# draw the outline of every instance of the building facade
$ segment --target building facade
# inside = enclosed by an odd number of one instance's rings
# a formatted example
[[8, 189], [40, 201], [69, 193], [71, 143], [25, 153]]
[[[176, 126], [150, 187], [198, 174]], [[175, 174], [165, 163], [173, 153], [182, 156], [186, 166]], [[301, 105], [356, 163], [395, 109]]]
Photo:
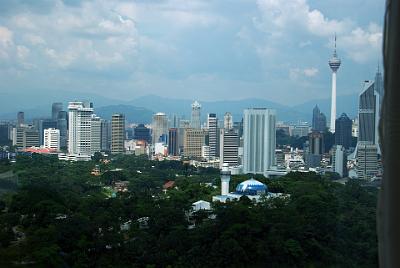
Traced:
[[93, 111], [93, 103], [77, 102], [69, 102], [68, 109], [69, 110], [68, 117], [69, 122], [68, 139], [68, 151], [70, 154], [87, 155], [91, 155], [91, 123]]
[[238, 157], [239, 140], [238, 131], [231, 128], [231, 129], [227, 130], [223, 129], [220, 129], [220, 168], [222, 168], [223, 164], [227, 164], [230, 166], [236, 166], [239, 164]]
[[210, 148], [210, 155], [209, 153], [210, 158], [213, 158], [217, 156], [217, 151], [218, 151], [217, 147], [218, 147], [217, 143], [218, 137], [217, 139], [218, 132], [218, 128], [217, 123], [218, 121], [215, 113], [209, 113], [207, 117], [207, 121], [208, 135], [209, 139], [208, 140], [208, 144]]
[[336, 118], [335, 127], [335, 144], [338, 145], [342, 145], [345, 149], [349, 149], [351, 145], [352, 139], [352, 125], [353, 123], [351, 119], [344, 113], [337, 119]]
[[125, 148], [124, 149], [125, 131], [125, 116], [122, 114], [117, 113], [119, 114], [114, 114], [112, 115], [111, 126], [111, 153], [114, 154], [119, 154], [124, 152]]
[[152, 143], [154, 144], [160, 141], [161, 138], [162, 140], [163, 135], [166, 136], [168, 135], [168, 119], [165, 113], [157, 113], [153, 116], [152, 129]]
[[171, 128], [169, 129], [168, 142], [168, 151], [169, 155], [171, 155], [175, 156], [179, 155], [179, 142], [178, 129], [176, 128]]
[[142, 140], [148, 142], [146, 143], [151, 143], [152, 138], [151, 137], [151, 130], [148, 128], [143, 124], [140, 124], [134, 128], [134, 139], [137, 140]]
[[243, 135], [244, 139], [243, 150], [243, 169], [244, 173], [262, 174], [274, 165], [275, 161], [276, 133], [275, 127], [276, 123], [276, 114], [275, 110], [263, 108], [244, 109], [244, 126]]
[[199, 102], [196, 101], [191, 105], [192, 109], [191, 118], [190, 127], [196, 129], [200, 129], [201, 127], [201, 106]]
[[312, 130], [315, 131], [324, 132], [327, 128], [326, 116], [322, 113], [317, 105], [316, 105], [313, 110], [312, 126]]
[[358, 179], [367, 180], [369, 180], [373, 178], [378, 172], [378, 152], [377, 145], [368, 143], [360, 143], [356, 146], [358, 147], [357, 154], [357, 173]]
[[188, 128], [184, 130], [184, 147], [183, 149], [184, 157], [188, 158], [201, 159], [202, 157], [202, 146], [204, 145], [205, 137], [205, 131], [200, 129]]
[[54, 128], [44, 129], [44, 146], [45, 148], [54, 149], [54, 150], [59, 151], [60, 149], [60, 130]]

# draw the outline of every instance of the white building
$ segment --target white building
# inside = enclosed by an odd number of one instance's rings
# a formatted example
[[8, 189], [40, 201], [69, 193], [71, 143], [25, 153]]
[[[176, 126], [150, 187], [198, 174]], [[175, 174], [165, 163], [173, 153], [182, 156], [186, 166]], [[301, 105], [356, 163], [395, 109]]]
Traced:
[[210, 160], [211, 148], [211, 147], [207, 145], [203, 145], [202, 148], [202, 158], [208, 161]]
[[347, 158], [345, 148], [341, 145], [337, 145], [333, 148], [332, 163], [332, 167], [333, 171], [339, 174], [342, 178], [347, 176]]
[[224, 163], [226, 163], [230, 166], [237, 166], [239, 163], [238, 151], [239, 145], [239, 140], [238, 131], [233, 129], [228, 130], [222, 129], [220, 129], [220, 169]]
[[192, 209], [195, 213], [196, 212], [200, 210], [211, 210], [211, 207], [210, 202], [204, 201], [205, 200], [200, 200], [198, 201], [193, 203], [192, 205]]
[[192, 109], [191, 118], [190, 127], [196, 129], [200, 129], [201, 127], [201, 106], [199, 102], [195, 101], [196, 102], [192, 103]]
[[76, 102], [69, 102], [68, 109], [69, 109], [69, 113], [68, 150], [69, 154], [74, 154], [89, 155], [92, 153], [91, 142], [91, 122], [93, 111], [93, 107], [92, 103]]
[[378, 172], [378, 149], [376, 144], [365, 143], [359, 142], [357, 146], [357, 173], [358, 179], [369, 180], [376, 176]]
[[209, 137], [209, 143], [210, 151], [209, 156], [212, 158], [216, 156], [217, 156], [218, 147], [217, 142], [218, 139], [217, 138], [218, 133], [217, 132], [217, 118], [215, 113], [209, 113], [207, 117], [207, 125]]
[[229, 130], [233, 128], [233, 118], [231, 113], [227, 112], [226, 112], [224, 116], [224, 129]]
[[244, 138], [243, 159], [243, 169], [244, 173], [262, 174], [273, 166], [275, 162], [276, 133], [275, 129], [276, 119], [276, 114], [275, 110], [263, 108], [244, 109], [244, 126], [243, 134]]
[[44, 130], [44, 147], [46, 148], [53, 149], [59, 151], [60, 149], [60, 130], [58, 129], [50, 128]]
[[154, 154], [157, 155], [167, 156], [168, 154], [168, 146], [166, 144], [159, 142], [157, 143], [155, 143], [154, 148]]

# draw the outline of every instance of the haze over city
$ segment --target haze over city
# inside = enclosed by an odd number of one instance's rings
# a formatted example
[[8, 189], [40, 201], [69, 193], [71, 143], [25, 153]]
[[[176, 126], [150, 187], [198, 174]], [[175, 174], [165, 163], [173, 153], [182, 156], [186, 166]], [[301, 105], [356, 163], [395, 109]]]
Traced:
[[[294, 105], [315, 99], [329, 99], [331, 72], [327, 62], [333, 52], [333, 36], [337, 35], [337, 51], [343, 63], [338, 73], [337, 96], [357, 94], [362, 90], [362, 81], [374, 78], [381, 52], [384, 1], [371, 0], [365, 1], [327, 1], [305, 0], [286, 1], [270, 0], [246, 1], [185, 1], [179, 0], [157, 1], [50, 1], [33, 1], [9, 1], [1, 3], [0, 18], [0, 94], [11, 94], [16, 101], [24, 101], [28, 95], [31, 103], [36, 102], [35, 96], [52, 95], [57, 96], [58, 92], [67, 92], [78, 99], [83, 95], [88, 99], [93, 94], [121, 101], [130, 100], [149, 94], [172, 98], [197, 99], [205, 101], [216, 100], [235, 100], [247, 98], [260, 98], [286, 105]], [[67, 102], [71, 99], [56, 99]]]

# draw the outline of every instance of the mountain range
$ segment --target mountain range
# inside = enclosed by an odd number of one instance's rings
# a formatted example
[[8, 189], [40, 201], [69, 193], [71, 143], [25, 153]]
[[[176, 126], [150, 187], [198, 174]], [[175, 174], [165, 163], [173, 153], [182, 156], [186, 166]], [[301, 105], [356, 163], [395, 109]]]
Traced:
[[[96, 114], [107, 119], [111, 118], [111, 115], [116, 112], [124, 113], [129, 122], [138, 122], [147, 123], [151, 122], [152, 115], [156, 112], [163, 112], [169, 115], [175, 114], [183, 118], [190, 119], [191, 104], [194, 100], [184, 99], [175, 99], [162, 97], [154, 95], [145, 95], [129, 101], [124, 101], [108, 98], [94, 94], [84, 94], [72, 92], [65, 92], [59, 91], [52, 94], [37, 94], [33, 92], [20, 96], [16, 94], [6, 93], [1, 93], [0, 119], [6, 120], [15, 119], [17, 111], [24, 111], [27, 120], [35, 118], [45, 118], [50, 116], [51, 110], [51, 104], [54, 102], [63, 102], [65, 110], [68, 101], [77, 99], [86, 101], [89, 100], [93, 102]], [[199, 101], [202, 106], [202, 118], [204, 121], [208, 112], [216, 113], [220, 119], [228, 111], [232, 113], [235, 121], [242, 117], [244, 108], [261, 107], [276, 109], [278, 121], [295, 122], [300, 120], [310, 122], [314, 106], [318, 105], [321, 111], [326, 115], [329, 121], [330, 107], [330, 99], [319, 99], [311, 100], [301, 104], [293, 106], [284, 105], [263, 99], [253, 98], [239, 100], [213, 101]], [[338, 96], [337, 105], [338, 116], [344, 111], [351, 119], [357, 115], [358, 94]]]

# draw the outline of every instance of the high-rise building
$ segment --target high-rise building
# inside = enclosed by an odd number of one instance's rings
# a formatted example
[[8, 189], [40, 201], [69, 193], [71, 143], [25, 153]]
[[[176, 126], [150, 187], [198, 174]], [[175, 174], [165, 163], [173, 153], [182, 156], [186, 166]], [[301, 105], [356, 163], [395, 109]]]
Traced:
[[280, 149], [276, 149], [275, 152], [275, 165], [279, 168], [284, 168], [286, 167], [285, 162], [285, 155], [284, 151]]
[[68, 108], [69, 112], [68, 117], [69, 121], [68, 140], [68, 151], [70, 154], [91, 155], [91, 122], [93, 111], [93, 104], [91, 103], [80, 102], [74, 101], [76, 102], [69, 102]]
[[335, 131], [336, 108], [336, 75], [339, 68], [341, 64], [341, 62], [340, 58], [338, 58], [336, 50], [336, 36], [335, 34], [334, 52], [332, 57], [329, 61], [329, 65], [332, 71], [332, 86], [331, 107], [330, 128], [330, 132], [334, 133]]
[[276, 133], [275, 127], [276, 123], [276, 114], [275, 110], [263, 108], [244, 109], [244, 130], [243, 167], [244, 173], [262, 174], [274, 165], [275, 161]]
[[67, 147], [68, 133], [68, 113], [65, 111], [60, 111], [58, 112], [57, 125], [57, 129], [61, 130], [60, 131], [60, 147], [63, 148]]
[[358, 179], [369, 180], [375, 176], [378, 172], [378, 162], [377, 153], [378, 155], [377, 145], [368, 143], [360, 143], [356, 146], [358, 147], [357, 154], [357, 171]]
[[227, 112], [226, 112], [224, 116], [224, 128], [225, 130], [229, 130], [233, 128], [233, 118], [231, 113]]
[[17, 113], [17, 126], [20, 126], [24, 124], [25, 122], [24, 112], [21, 111]]
[[52, 104], [52, 117], [51, 119], [55, 121], [59, 118], [59, 111], [60, 113], [63, 109], [63, 104], [59, 102], [57, 102]]
[[291, 136], [298, 137], [303, 137], [308, 136], [308, 135], [310, 132], [310, 128], [308, 124], [300, 123], [302, 124], [295, 125], [291, 130]]
[[359, 126], [358, 137], [358, 142], [365, 142], [375, 144], [376, 138], [376, 124], [377, 98], [374, 91], [374, 81], [365, 81], [363, 90], [359, 96], [359, 121], [358, 128]]
[[325, 131], [327, 127], [326, 122], [326, 116], [322, 113], [317, 105], [316, 105], [313, 110], [312, 126], [312, 130], [315, 131], [323, 132]]
[[146, 143], [151, 143], [151, 135], [149, 127], [148, 129], [144, 124], [140, 124], [134, 128], [134, 139], [137, 140], [142, 140], [148, 142]]
[[233, 124], [233, 128], [237, 130], [238, 131], [238, 135], [240, 139], [243, 135], [243, 119], [242, 117], [241, 121], [235, 122]]
[[336, 118], [335, 127], [335, 144], [338, 145], [342, 145], [345, 149], [349, 149], [351, 145], [352, 137], [352, 120], [348, 118], [348, 117], [345, 113], [341, 113], [343, 114], [337, 119]]
[[9, 145], [11, 140], [10, 137], [10, 124], [8, 123], [0, 123], [0, 145]]
[[223, 164], [227, 164], [230, 166], [237, 166], [238, 164], [238, 152], [239, 142], [238, 131], [231, 128], [231, 129], [227, 130], [223, 129], [220, 129], [220, 168], [222, 168]]
[[40, 145], [39, 136], [39, 132], [36, 127], [30, 126], [20, 126], [22, 127], [17, 127], [13, 129], [13, 145], [17, 147], [19, 149], [24, 149], [32, 147], [39, 147]]
[[309, 167], [319, 167], [322, 159], [322, 155], [324, 152], [324, 144], [323, 135], [321, 132], [317, 131], [313, 131], [313, 132], [309, 134], [309, 145], [308, 152], [306, 155], [306, 162]]
[[159, 142], [163, 135], [167, 136], [168, 134], [168, 119], [165, 113], [157, 113], [153, 116], [152, 129], [152, 143], [154, 144], [158, 142]]
[[374, 84], [375, 84], [375, 91], [378, 93], [382, 101], [382, 98], [384, 94], [384, 88], [383, 77], [379, 67], [379, 65], [378, 64], [377, 74], [376, 72]]
[[175, 156], [179, 154], [179, 145], [178, 141], [179, 137], [178, 134], [178, 129], [176, 128], [171, 128], [169, 129], [168, 148], [169, 154]]
[[110, 151], [111, 149], [111, 123], [109, 120], [101, 119], [101, 151]]
[[347, 157], [345, 148], [341, 145], [337, 145], [333, 147], [332, 152], [332, 167], [333, 171], [339, 174], [342, 178], [347, 176], [348, 175], [347, 168]]
[[217, 156], [217, 139], [218, 132], [217, 134], [217, 118], [215, 113], [210, 113], [209, 115], [208, 113], [207, 120], [208, 135], [209, 137], [208, 144], [210, 147], [210, 158], [213, 158]]
[[53, 149], [59, 151], [60, 149], [60, 129], [50, 128], [48, 129], [44, 129], [44, 147], [46, 148]]
[[201, 159], [202, 157], [202, 146], [204, 145], [205, 135], [205, 131], [200, 129], [188, 128], [186, 128], [184, 132], [184, 147], [183, 151], [184, 153], [184, 157], [189, 158]]
[[124, 149], [125, 131], [125, 116], [122, 114], [114, 114], [112, 115], [111, 126], [111, 152], [112, 154], [116, 154], [123, 153], [125, 148]]
[[200, 129], [201, 127], [201, 105], [198, 103], [200, 102], [194, 101], [196, 102], [192, 103], [192, 109], [191, 118], [190, 127], [196, 129]]
[[101, 118], [93, 114], [92, 116], [91, 125], [91, 154], [93, 154], [96, 152], [100, 152], [101, 150]]

